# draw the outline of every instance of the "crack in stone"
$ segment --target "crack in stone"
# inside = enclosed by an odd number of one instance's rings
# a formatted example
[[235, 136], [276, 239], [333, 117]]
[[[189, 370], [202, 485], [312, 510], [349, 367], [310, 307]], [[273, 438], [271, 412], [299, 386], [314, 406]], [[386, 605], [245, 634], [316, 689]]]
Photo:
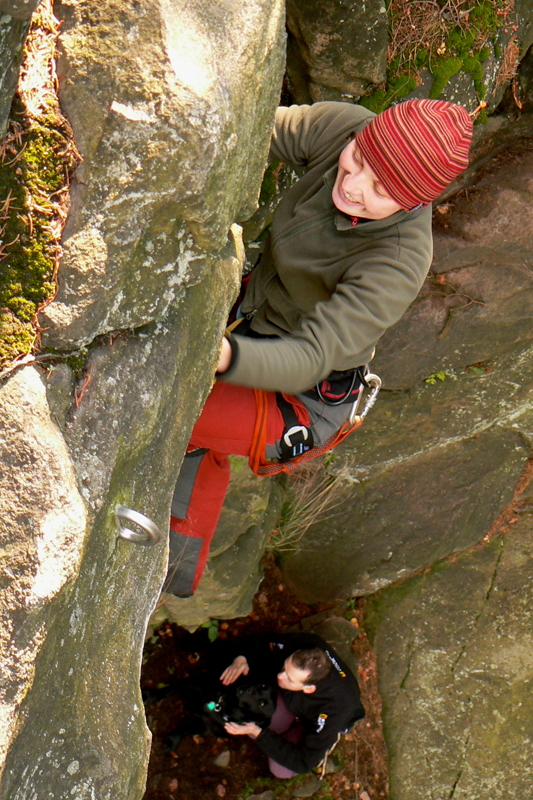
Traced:
[[[425, 755], [425, 759], [427, 766], [428, 770], [430, 779], [430, 785], [432, 785], [432, 770], [430, 760], [427, 754]], [[430, 789], [430, 795], [429, 800], [434, 800], [434, 797], [432, 789]]]
[[[463, 770], [463, 767], [461, 767], [453, 784], [449, 795], [447, 800], [452, 800], [456, 789], [459, 782], [461, 778]], [[463, 761], [469, 742], [470, 735], [471, 734], [467, 733], [466, 740], [464, 744], [463, 751]], [[471, 702], [470, 697], [468, 699], [470, 704]]]
[[463, 655], [476, 630], [480, 618], [489, 600], [494, 587], [500, 563], [502, 558], [505, 545], [505, 541], [502, 539], [497, 559], [493, 571], [489, 587], [482, 602], [481, 607], [478, 613], [475, 617], [472, 629], [451, 668], [452, 675], [455, 675], [455, 669]]
[[409, 662], [408, 660], [407, 670], [400, 684], [400, 689], [404, 691], [405, 684], [410, 674], [411, 670], [411, 658], [409, 655]]

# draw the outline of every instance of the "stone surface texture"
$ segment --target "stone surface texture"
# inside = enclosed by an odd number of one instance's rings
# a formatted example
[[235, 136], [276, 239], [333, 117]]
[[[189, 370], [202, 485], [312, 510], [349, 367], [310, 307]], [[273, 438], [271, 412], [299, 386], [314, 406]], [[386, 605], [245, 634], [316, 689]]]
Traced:
[[24, 44], [29, 27], [29, 18], [18, 18], [8, 13], [0, 6], [0, 141], [4, 136], [7, 129], [8, 120], [12, 102], [15, 93]]
[[4, 761], [7, 750], [16, 730], [19, 706], [34, 679], [36, 659], [46, 638], [46, 626], [52, 609], [57, 607], [56, 599], [62, 590], [77, 577], [83, 550], [86, 527], [86, 506], [80, 494], [70, 454], [50, 414], [44, 384], [37, 370], [27, 366], [0, 388], [0, 416], [2, 423], [0, 434], [0, 526], [2, 569], [0, 647], [3, 655], [2, 659], [0, 747], [0, 764]]
[[[75, 797], [84, 800], [139, 800], [143, 796], [150, 741], [139, 688], [141, 657], [147, 625], [158, 599], [167, 569], [167, 536], [171, 497], [189, 435], [211, 386], [227, 315], [237, 292], [245, 256], [237, 217], [250, 215], [258, 195], [282, 76], [284, 40], [282, 4], [276, 0], [247, 3], [121, 2], [56, 2], [55, 8], [62, 21], [60, 69], [63, 105], [84, 160], [73, 184], [58, 297], [41, 318], [44, 348], [55, 347], [40, 365], [13, 371], [2, 385], [2, 445], [8, 469], [1, 479], [3, 584], [2, 685], [2, 800]], [[119, 539], [115, 513], [117, 503], [147, 515], [162, 531], [161, 543], [150, 548]], [[261, 529], [253, 545], [241, 545], [239, 523], [234, 516], [231, 542], [214, 551], [217, 559], [232, 545], [239, 554], [239, 575], [256, 572], [247, 589], [250, 598], [259, 580], [258, 563], [265, 536]], [[256, 498], [241, 498], [239, 509], [253, 507], [258, 528], [266, 502], [259, 490]], [[239, 595], [232, 600], [240, 610], [246, 601]]]
[[236, 219], [251, 216], [259, 194], [257, 176], [264, 168], [283, 67], [283, 5], [281, 0], [258, 0], [244, 4], [198, 0], [151, 0], [147, 3], [101, 0], [96, 17], [90, 12], [91, 3], [64, 0], [55, 4], [54, 11], [62, 23], [58, 69], [61, 107], [72, 126], [83, 159], [71, 188], [71, 210], [63, 236], [64, 251], [59, 271], [59, 294], [43, 314], [44, 344], [63, 350], [84, 344], [105, 331], [138, 326], [163, 317], [183, 289], [200, 281], [213, 267], [212, 255], [227, 245], [227, 231]]
[[293, 38], [288, 53], [288, 76], [297, 102], [329, 100], [346, 100], [355, 102], [373, 86], [385, 80], [388, 24], [386, 4], [380, 0], [373, 0], [361, 5], [355, 4], [349, 0], [306, 0], [302, 2], [287, 0], [287, 26]]
[[533, 651], [532, 618], [533, 518], [528, 507], [521, 521], [512, 528], [512, 532], [456, 559], [436, 565], [432, 570], [373, 597], [367, 619], [380, 665], [379, 677], [389, 758], [391, 797], [395, 800], [419, 800], [449, 798], [456, 800], [505, 800], [512, 797], [528, 797], [533, 778], [532, 755], [533, 729]]
[[328, 642], [357, 677], [359, 664], [351, 645], [360, 632], [351, 622], [342, 617], [338, 617], [330, 611], [325, 611], [310, 617], [304, 618], [298, 625], [293, 627], [290, 631], [299, 632], [314, 633]]
[[13, 16], [11, 17], [22, 20], [29, 20], [32, 14], [39, 5], [41, 0], [0, 0], [0, 14]]
[[165, 620], [173, 621], [184, 627], [193, 629], [210, 619], [221, 619], [247, 615], [251, 611], [253, 597], [263, 576], [259, 564], [270, 534], [278, 520], [283, 496], [279, 484], [269, 479], [257, 479], [249, 468], [246, 459], [235, 456], [231, 458], [231, 479], [223, 510], [213, 538], [209, 557], [202, 579], [194, 596], [186, 599], [181, 599], [164, 592], [150, 621], [148, 634]]
[[377, 404], [362, 427], [334, 454], [340, 458], [329, 467], [333, 472], [347, 465], [352, 484], [335, 518], [310, 527], [299, 550], [285, 559], [284, 573], [292, 588], [308, 599], [367, 594], [482, 539], [503, 507], [510, 501], [533, 442], [533, 355], [531, 319], [533, 315], [533, 247], [531, 211], [533, 198], [533, 150], [527, 141], [519, 149], [505, 151], [480, 174], [474, 191], [443, 211], [436, 229], [433, 274], [401, 321], [382, 338], [372, 367], [383, 378], [384, 388]]
[[[51, 785], [55, 796], [97, 797], [107, 800], [142, 797], [150, 743], [139, 687], [141, 655], [147, 623], [155, 606], [166, 571], [168, 526], [170, 502], [180, 463], [193, 424], [208, 390], [228, 305], [241, 264], [230, 258], [230, 264], [221, 259], [216, 272], [189, 291], [187, 297], [160, 322], [155, 322], [94, 349], [77, 384], [78, 394], [90, 374], [78, 407], [71, 401], [65, 415], [64, 395], [72, 385], [67, 367], [55, 380], [50, 397], [51, 418], [58, 421], [56, 436], [69, 454], [79, 489], [79, 502], [86, 513], [82, 544], [78, 546], [79, 573], [52, 608], [47, 602], [42, 611], [38, 657], [34, 665], [33, 681], [19, 694], [18, 733], [8, 752], [0, 792], [1, 799], [46, 797]], [[117, 504], [139, 511], [154, 521], [163, 533], [161, 543], [149, 549], [118, 539], [114, 511]], [[31, 539], [35, 507], [27, 491], [21, 491], [19, 518], [26, 519]], [[18, 626], [24, 606], [5, 610]], [[16, 586], [27, 579], [23, 570]], [[53, 459], [57, 446], [49, 450]]]

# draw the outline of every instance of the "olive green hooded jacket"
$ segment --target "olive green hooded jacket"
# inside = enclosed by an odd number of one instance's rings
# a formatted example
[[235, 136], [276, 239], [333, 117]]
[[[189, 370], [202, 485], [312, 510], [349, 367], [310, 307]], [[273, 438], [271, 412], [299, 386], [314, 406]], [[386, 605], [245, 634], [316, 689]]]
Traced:
[[270, 156], [306, 171], [281, 201], [275, 213], [268, 245], [259, 264], [253, 272], [242, 306], [244, 315], [255, 312], [251, 327], [257, 333], [280, 338], [252, 338], [236, 334], [231, 337], [233, 354], [231, 368], [218, 379], [245, 386], [292, 393], [304, 391], [337, 370], [344, 371], [369, 362], [382, 334], [398, 320], [419, 292], [432, 261], [431, 206], [412, 212], [400, 211], [382, 220], [361, 221], [354, 225], [352, 218], [336, 210], [331, 195], [336, 176], [339, 156], [353, 134], [361, 131], [375, 114], [362, 107], [335, 101], [277, 109]]

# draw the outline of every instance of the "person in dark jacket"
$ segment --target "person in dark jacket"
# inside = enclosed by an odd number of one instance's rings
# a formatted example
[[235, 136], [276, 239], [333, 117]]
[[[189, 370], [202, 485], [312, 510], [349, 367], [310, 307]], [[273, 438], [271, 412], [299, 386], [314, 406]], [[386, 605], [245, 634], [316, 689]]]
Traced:
[[309, 772], [321, 762], [327, 752], [336, 742], [339, 734], [348, 730], [364, 716], [358, 684], [352, 672], [327, 642], [313, 634], [281, 634], [265, 638], [252, 648], [243, 648], [247, 655], [238, 655], [221, 676], [222, 682], [227, 686], [243, 674], [253, 677], [254, 673], [277, 675], [279, 691], [276, 712], [268, 729], [262, 729], [253, 723], [241, 725], [229, 723], [225, 726], [228, 733], [235, 735], [250, 735], [269, 758], [270, 769], [277, 778], [288, 778]]
[[[284, 197], [275, 212], [269, 240], [259, 264], [253, 270], [239, 313], [246, 320], [222, 341], [217, 380], [194, 429], [172, 501], [169, 567], [166, 591], [186, 598], [194, 592], [204, 568], [229, 481], [228, 454], [282, 460], [303, 450], [330, 442], [347, 421], [360, 391], [365, 369], [382, 334], [400, 318], [421, 288], [432, 261], [431, 203], [467, 165], [472, 123], [464, 108], [443, 101], [409, 100], [376, 115], [361, 106], [331, 102], [277, 109], [270, 155], [297, 167], [303, 175]], [[255, 420], [262, 419], [260, 436]]]

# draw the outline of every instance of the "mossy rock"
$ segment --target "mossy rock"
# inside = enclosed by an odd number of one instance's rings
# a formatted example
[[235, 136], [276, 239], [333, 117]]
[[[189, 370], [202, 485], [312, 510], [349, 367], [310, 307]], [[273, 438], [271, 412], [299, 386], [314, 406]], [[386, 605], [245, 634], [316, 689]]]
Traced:
[[50, 228], [55, 214], [53, 205], [47, 198], [61, 190], [66, 183], [66, 166], [63, 154], [68, 148], [69, 141], [63, 120], [51, 110], [38, 121], [29, 122], [24, 116], [25, 111], [18, 97], [13, 105], [13, 120], [23, 120], [23, 128], [18, 141], [9, 135], [4, 163], [0, 165], [0, 232], [3, 260], [0, 275], [0, 306], [2, 313], [0, 332], [0, 364], [29, 352], [35, 339], [35, 331], [32, 324], [39, 307], [53, 296], [55, 291], [54, 274], [57, 249], [57, 233]]

